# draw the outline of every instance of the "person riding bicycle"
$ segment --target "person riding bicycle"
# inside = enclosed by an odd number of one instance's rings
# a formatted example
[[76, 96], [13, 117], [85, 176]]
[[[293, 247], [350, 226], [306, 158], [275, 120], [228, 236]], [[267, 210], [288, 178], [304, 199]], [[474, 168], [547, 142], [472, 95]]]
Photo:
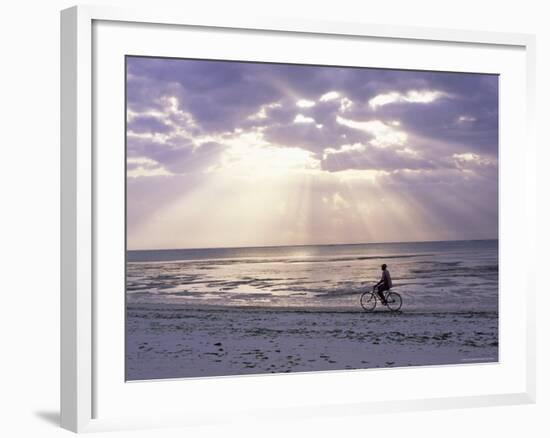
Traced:
[[386, 306], [386, 300], [383, 292], [389, 290], [393, 286], [390, 274], [386, 264], [382, 264], [381, 267], [382, 271], [382, 275], [380, 281], [372, 289], [377, 289], [377, 293], [380, 298], [382, 303]]

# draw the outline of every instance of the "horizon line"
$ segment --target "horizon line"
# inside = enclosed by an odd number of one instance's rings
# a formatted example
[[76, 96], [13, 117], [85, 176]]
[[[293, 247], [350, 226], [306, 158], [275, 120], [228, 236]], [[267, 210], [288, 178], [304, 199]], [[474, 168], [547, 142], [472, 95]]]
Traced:
[[396, 241], [374, 242], [344, 243], [328, 243], [306, 244], [295, 244], [273, 245], [263, 245], [243, 246], [199, 247], [173, 248], [159, 248], [137, 249], [130, 249], [126, 248], [126, 252], [135, 251], [174, 251], [185, 250], [228, 249], [240, 249], [263, 248], [274, 248], [297, 247], [324, 246], [356, 245], [366, 245], [389, 244], [414, 243], [427, 243], [450, 242], [463, 242], [499, 240], [497, 236], [497, 238], [462, 239], [440, 240], [429, 240], [407, 241]]

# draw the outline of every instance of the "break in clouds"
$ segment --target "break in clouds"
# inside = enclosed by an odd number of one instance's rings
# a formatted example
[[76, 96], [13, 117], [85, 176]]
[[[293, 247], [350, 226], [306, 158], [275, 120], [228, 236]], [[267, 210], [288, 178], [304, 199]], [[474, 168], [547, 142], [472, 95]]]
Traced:
[[[130, 248], [158, 248], [384, 241], [495, 238], [497, 234], [498, 77], [493, 75], [389, 70], [130, 57], [127, 61], [127, 125], [128, 235]], [[205, 219], [205, 214], [219, 219]]]

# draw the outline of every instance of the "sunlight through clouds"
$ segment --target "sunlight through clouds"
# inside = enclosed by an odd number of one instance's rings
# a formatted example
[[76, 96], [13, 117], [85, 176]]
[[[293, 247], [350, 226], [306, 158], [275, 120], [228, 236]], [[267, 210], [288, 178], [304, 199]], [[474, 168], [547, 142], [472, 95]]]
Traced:
[[486, 85], [497, 81], [497, 76], [468, 74], [452, 75], [448, 73], [212, 61], [170, 60], [133, 57], [128, 59], [127, 128], [128, 244], [131, 249], [144, 248], [306, 244], [455, 238], [468, 237], [474, 210], [477, 216], [475, 231], [480, 235], [494, 237], [498, 187], [498, 87]]

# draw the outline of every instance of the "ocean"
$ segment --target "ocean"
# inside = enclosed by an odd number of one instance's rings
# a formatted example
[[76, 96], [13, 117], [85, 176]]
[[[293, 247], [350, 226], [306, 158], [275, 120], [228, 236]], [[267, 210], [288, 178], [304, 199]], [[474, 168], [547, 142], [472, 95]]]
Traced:
[[393, 279], [394, 290], [403, 296], [402, 312], [498, 312], [498, 240], [425, 242], [294, 246], [127, 251], [126, 304], [178, 304], [191, 307], [214, 306], [248, 307], [343, 311], [360, 310], [359, 295], [379, 280], [381, 274], [380, 265], [386, 263]]

